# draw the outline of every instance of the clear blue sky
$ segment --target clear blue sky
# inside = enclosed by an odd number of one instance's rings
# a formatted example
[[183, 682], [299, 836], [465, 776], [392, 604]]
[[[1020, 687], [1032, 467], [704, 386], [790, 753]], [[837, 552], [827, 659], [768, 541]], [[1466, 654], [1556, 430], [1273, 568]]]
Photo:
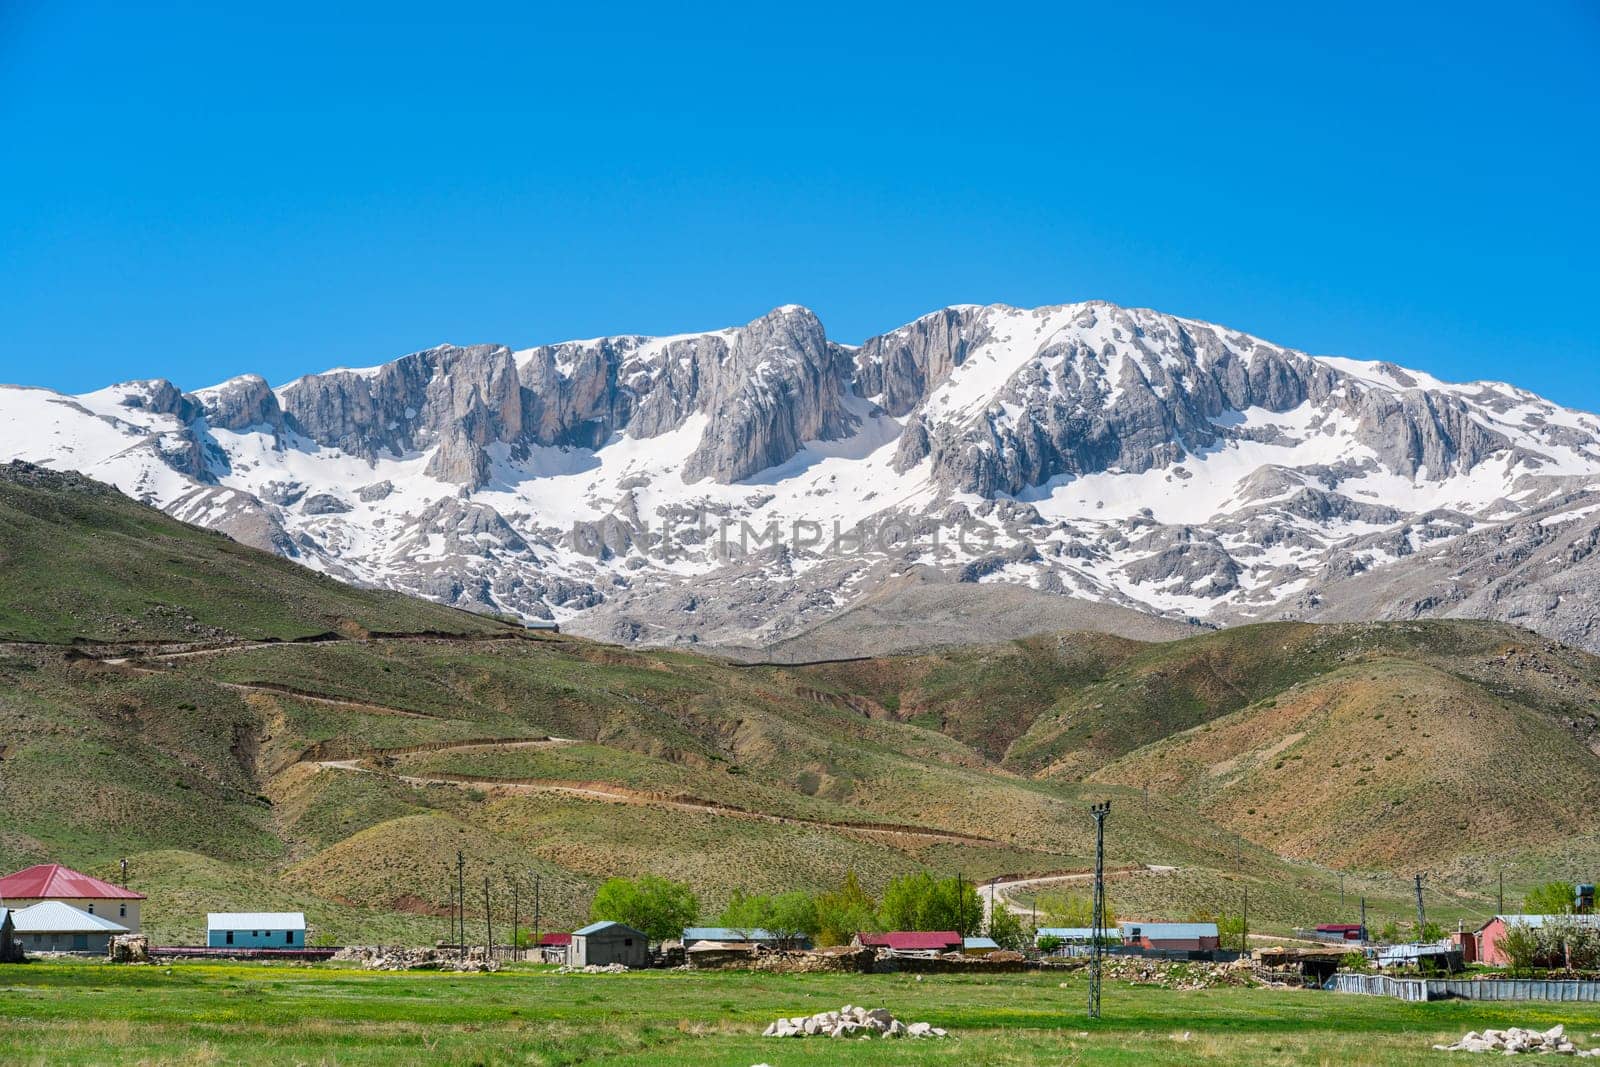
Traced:
[[613, 332], [672, 332], [741, 322], [783, 302], [813, 306], [836, 338], [854, 341], [951, 302], [1053, 303], [1096, 297], [1211, 319], [1317, 352], [1397, 360], [1452, 378], [1505, 377], [1573, 405], [1600, 410], [1600, 7], [1592, 0], [1430, 4], [754, 5], [386, 5], [339, 16], [298, 4], [167, 7], [0, 1], [0, 379], [80, 391], [130, 377], [167, 376], [189, 389], [250, 370], [277, 382], [330, 365], [367, 365], [442, 341], [528, 343]]

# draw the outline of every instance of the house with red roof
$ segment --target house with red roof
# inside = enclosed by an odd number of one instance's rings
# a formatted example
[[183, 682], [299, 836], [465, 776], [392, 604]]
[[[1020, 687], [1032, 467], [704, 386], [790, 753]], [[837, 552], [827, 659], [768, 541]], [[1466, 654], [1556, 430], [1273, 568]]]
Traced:
[[114, 922], [134, 932], [140, 929], [140, 905], [145, 896], [58, 864], [40, 864], [0, 877], [0, 906], [18, 909], [44, 902], [58, 902]]
[[962, 952], [964, 939], [957, 931], [893, 931], [883, 933], [860, 933], [856, 939], [861, 946], [900, 952]]

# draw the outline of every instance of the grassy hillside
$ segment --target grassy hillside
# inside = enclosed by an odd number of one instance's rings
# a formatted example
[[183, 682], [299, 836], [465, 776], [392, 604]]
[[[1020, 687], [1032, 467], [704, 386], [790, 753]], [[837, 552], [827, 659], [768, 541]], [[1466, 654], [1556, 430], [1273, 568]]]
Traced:
[[[919, 869], [972, 878], [1085, 870], [1092, 856], [1089, 802], [1114, 801], [1107, 846], [1113, 865], [1156, 865], [1116, 877], [1111, 898], [1122, 915], [1167, 918], [1236, 909], [1247, 889], [1257, 930], [1350, 916], [1361, 894], [1374, 921], [1409, 914], [1406, 875], [1419, 860], [1433, 872], [1430, 913], [1447, 921], [1490, 911], [1486, 871], [1510, 862], [1512, 886], [1560, 870], [1562, 855], [1600, 856], [1580, 805], [1600, 778], [1590, 742], [1600, 695], [1600, 662], [1504, 626], [1470, 623], [1247, 627], [1153, 646], [1105, 634], [1065, 634], [937, 653], [807, 666], [748, 666], [677, 652], [620, 648], [559, 635], [539, 635], [403, 598], [348, 589], [85, 484], [30, 476], [0, 483], [0, 527], [62, 591], [50, 598], [7, 571], [0, 613], [20, 642], [0, 645], [0, 868], [51, 858], [108, 874], [127, 856], [158, 940], [193, 941], [205, 910], [301, 907], [322, 937], [336, 941], [429, 940], [442, 934], [456, 854], [465, 856], [475, 895], [489, 875], [497, 914], [538, 875], [547, 927], [581, 922], [597, 882], [613, 874], [661, 873], [692, 882], [711, 915], [734, 890], [822, 889], [854, 869], [870, 889]], [[205, 648], [136, 647], [133, 642], [172, 640], [179, 616], [209, 628]], [[72, 642], [114, 635], [121, 645], [87, 652]], [[263, 639], [331, 632], [334, 638], [310, 643]]]
[[345, 586], [283, 559], [239, 545], [218, 533], [182, 524], [103, 485], [76, 474], [51, 472], [18, 461], [0, 467], [0, 640], [45, 641], [198, 640], [228, 637], [287, 640], [332, 632], [353, 635], [372, 631], [480, 633], [502, 628], [502, 624], [404, 596]]

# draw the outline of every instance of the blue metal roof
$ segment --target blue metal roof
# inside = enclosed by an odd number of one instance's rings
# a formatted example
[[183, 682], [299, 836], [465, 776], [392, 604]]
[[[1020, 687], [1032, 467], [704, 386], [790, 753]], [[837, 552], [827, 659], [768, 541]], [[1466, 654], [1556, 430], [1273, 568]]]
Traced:
[[963, 949], [999, 949], [998, 943], [991, 938], [987, 937], [965, 937], [963, 940]]
[[624, 929], [644, 937], [643, 933], [622, 923], [613, 921], [598, 921], [574, 931], [572, 936], [586, 936], [613, 928]]
[[745, 929], [724, 927], [690, 927], [683, 931], [682, 939], [685, 943], [692, 941], [753, 942], [781, 940], [778, 936], [764, 929], [758, 928]]
[[[1081, 940], [1085, 941], [1094, 939], [1095, 933], [1093, 928], [1063, 927], [1039, 927], [1035, 933], [1035, 940], [1042, 937], [1055, 937], [1068, 941]], [[1114, 938], [1119, 936], [1117, 930], [1110, 928], [1102, 928], [1100, 932], [1101, 939]]]
[[1126, 936], [1131, 929], [1136, 928], [1140, 931], [1140, 937], [1153, 939], [1181, 939], [1215, 937], [1219, 936], [1218, 925], [1213, 923], [1120, 922], [1119, 927]]

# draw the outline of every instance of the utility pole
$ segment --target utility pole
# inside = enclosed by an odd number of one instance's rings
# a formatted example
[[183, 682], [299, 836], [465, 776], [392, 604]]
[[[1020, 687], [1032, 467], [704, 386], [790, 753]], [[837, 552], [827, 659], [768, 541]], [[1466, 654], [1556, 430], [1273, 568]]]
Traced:
[[459, 958], [465, 959], [465, 906], [464, 883], [464, 853], [458, 849], [457, 865], [458, 938], [457, 943]]
[[1423, 900], [1422, 889], [1424, 874], [1419, 873], [1414, 876], [1415, 895], [1417, 914], [1417, 939], [1420, 943], [1423, 938], [1423, 931], [1426, 924]]
[[1504, 891], [1504, 870], [1502, 866], [1499, 872], [1499, 884], [1497, 914], [1505, 914]]
[[486, 934], [486, 961], [493, 961], [494, 946], [492, 930], [492, 916], [490, 902], [490, 879], [487, 874], [484, 878], [484, 899]]
[[1101, 1014], [1102, 959], [1104, 951], [1102, 933], [1105, 915], [1104, 863], [1104, 823], [1110, 808], [1110, 801], [1090, 806], [1096, 827], [1095, 868], [1091, 930], [1090, 978], [1088, 998], [1088, 1018], [1099, 1019]]
[[1340, 872], [1339, 876], [1340, 884], [1340, 912], [1341, 917], [1345, 915], [1343, 910], [1345, 906], [1345, 876], [1344, 872]]
[[[540, 943], [540, 877], [536, 871], [533, 875], [534, 891], [533, 943], [537, 947]], [[543, 962], [542, 951], [540, 961]]]
[[1363, 944], [1370, 940], [1370, 938], [1367, 928], [1367, 910], [1365, 897], [1363, 896], [1360, 901], [1360, 913], [1361, 935]]
[[1240, 948], [1241, 954], [1248, 955], [1248, 887], [1244, 887], [1243, 892], [1242, 919], [1241, 944]]
[[120, 861], [121, 871], [121, 885], [126, 888], [128, 881], [128, 860], [124, 858]]
[[511, 960], [516, 961], [521, 959], [521, 952], [518, 935], [519, 916], [519, 890], [517, 881], [513, 875], [511, 882], [513, 901], [513, 910], [511, 944]]

